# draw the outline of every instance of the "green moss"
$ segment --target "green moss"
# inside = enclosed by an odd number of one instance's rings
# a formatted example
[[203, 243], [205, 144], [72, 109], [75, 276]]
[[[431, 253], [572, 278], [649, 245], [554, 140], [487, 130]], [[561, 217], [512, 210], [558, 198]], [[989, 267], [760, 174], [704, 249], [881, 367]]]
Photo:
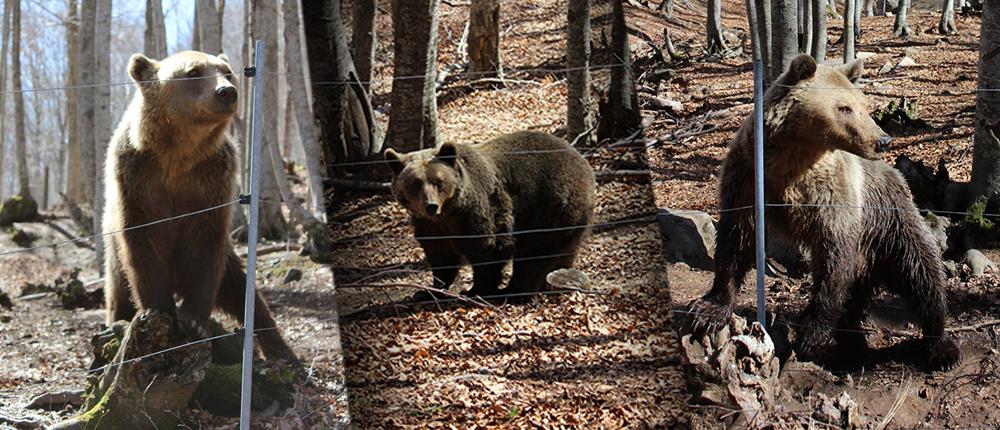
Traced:
[[992, 221], [985, 217], [987, 207], [987, 203], [986, 199], [979, 198], [967, 210], [968, 213], [964, 220], [967, 226], [973, 227], [983, 231], [991, 231], [994, 225]]

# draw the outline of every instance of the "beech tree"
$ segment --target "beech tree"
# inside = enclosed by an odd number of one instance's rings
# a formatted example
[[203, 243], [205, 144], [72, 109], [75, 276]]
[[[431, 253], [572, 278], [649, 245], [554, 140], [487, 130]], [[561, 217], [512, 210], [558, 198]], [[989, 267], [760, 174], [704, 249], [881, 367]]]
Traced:
[[589, 70], [591, 49], [590, 0], [569, 0], [567, 12], [567, 41], [566, 46], [567, 78], [567, 103], [566, 138], [572, 141], [592, 128], [592, 121], [590, 95], [590, 74]]
[[487, 76], [497, 76], [502, 73], [500, 53], [500, 0], [472, 0], [470, 8], [468, 42], [466, 46], [469, 60], [469, 72], [477, 75], [473, 78]]
[[435, 88], [436, 75], [438, 12], [439, 0], [392, 0], [394, 46], [394, 78], [391, 97], [392, 112], [390, 116], [386, 140], [389, 146], [402, 152], [407, 152], [437, 146], [439, 142], [437, 127], [437, 104]]
[[996, 91], [1000, 86], [1000, 55], [995, 55], [1000, 49], [1000, 3], [986, 1], [983, 6], [980, 35], [980, 55], [978, 67], [978, 81], [976, 97], [976, 108], [972, 174], [972, 195], [989, 202], [989, 211], [996, 211], [1000, 206], [1000, 92]]

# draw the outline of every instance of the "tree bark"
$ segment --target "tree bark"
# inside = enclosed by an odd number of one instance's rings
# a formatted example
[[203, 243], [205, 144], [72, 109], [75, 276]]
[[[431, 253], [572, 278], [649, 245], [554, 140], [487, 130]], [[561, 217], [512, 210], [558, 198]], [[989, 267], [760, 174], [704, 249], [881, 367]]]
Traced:
[[843, 35], [844, 47], [843, 60], [845, 64], [855, 59], [855, 35], [852, 30], [854, 26], [856, 1], [852, 0], [845, 0], [844, 23], [844, 31]]
[[356, 0], [352, 7], [352, 36], [351, 40], [353, 56], [357, 69], [358, 79], [364, 87], [369, 99], [371, 96], [371, 89], [372, 71], [377, 44], [377, 38], [375, 32], [375, 19], [377, 15], [377, 0]]
[[772, 11], [772, 1], [778, 0], [751, 0], [755, 2], [755, 9], [757, 16], [756, 22], [758, 30], [758, 35], [760, 42], [760, 56], [765, 73], [765, 77], [770, 76], [771, 64], [773, 52]]
[[755, 61], [762, 61], [761, 52], [761, 46], [760, 32], [757, 23], [757, 17], [756, 6], [753, 0], [745, 0], [745, 5], [747, 13], [748, 26], [750, 35], [751, 43], [752, 59]]
[[[265, 85], [261, 104], [263, 124], [271, 124], [262, 128], [261, 144], [260, 177], [262, 203], [260, 209], [259, 231], [261, 237], [271, 240], [285, 239], [288, 227], [281, 210], [280, 195], [275, 177], [276, 174], [284, 174], [283, 170], [279, 172], [274, 172], [269, 145], [279, 145], [278, 134], [279, 111], [278, 74], [279, 70], [269, 70], [270, 73], [257, 74], [254, 85]], [[265, 63], [276, 69], [278, 64], [277, 21], [279, 17], [276, 0], [254, 0], [253, 39], [263, 39], [265, 46]]]
[[[0, 93], [6, 90], [6, 86], [7, 58], [11, 27], [11, 9], [14, 2], [5, 0], [4, 5], [2, 28], [0, 31]], [[4, 175], [5, 155], [6, 127], [6, 101], [4, 97], [0, 95], [0, 199], [4, 196], [3, 191]]]
[[15, 139], [16, 155], [18, 170], [19, 188], [18, 194], [24, 199], [33, 200], [30, 189], [30, 178], [26, 147], [24, 97], [22, 90], [21, 61], [21, 23], [20, 0], [7, 0], [12, 2], [12, 38], [11, 59], [13, 92], [15, 108]]
[[571, 141], [592, 128], [592, 122], [590, 92], [590, 75], [589, 71], [591, 48], [590, 0], [569, 0], [567, 15], [568, 20], [566, 53], [567, 65], [567, 103], [566, 138]]
[[164, 18], [162, 6], [162, 0], [146, 0], [144, 44], [145, 55], [157, 59], [162, 59], [166, 57], [167, 53], [165, 29]]
[[500, 44], [500, 5], [499, 0], [472, 0], [469, 15], [469, 31], [467, 47], [467, 54], [470, 61], [469, 72], [476, 74], [475, 78], [502, 76]]
[[[978, 66], [979, 78], [976, 97], [976, 112], [972, 175], [972, 195], [988, 200], [989, 211], [996, 211], [1000, 206], [1000, 139], [1000, 92], [995, 91], [1000, 85], [1000, 4], [992, 1], [984, 2], [980, 39], [980, 57]], [[994, 91], [982, 91], [989, 88]]]
[[938, 30], [941, 35], [952, 35], [958, 33], [954, 19], [955, 11], [955, 4], [954, 0], [943, 0], [942, 7], [942, 14], [939, 23]]
[[[94, 140], [92, 144], [95, 149], [95, 180], [94, 231], [102, 231], [102, 223], [104, 208], [104, 160], [107, 146], [112, 135], [111, 100], [111, 85], [100, 85], [95, 87], [94, 98]], [[98, 0], [95, 21], [95, 41], [94, 45], [95, 61], [95, 70], [94, 79], [99, 84], [110, 83], [111, 48], [112, 0]], [[103, 236], [96, 236], [95, 241], [96, 260], [99, 270], [103, 275], [104, 267], [103, 261], [104, 255]]]
[[598, 129], [598, 140], [616, 139], [628, 136], [641, 127], [641, 114], [639, 110], [635, 84], [632, 72], [631, 52], [628, 42], [628, 30], [625, 20], [623, 0], [612, 0], [612, 47], [613, 62], [616, 67], [611, 68], [611, 80], [609, 91], [608, 101], [602, 110], [600, 123]]
[[93, 86], [95, 82], [95, 24], [98, 0], [83, 0], [81, 10], [80, 45], [80, 77], [78, 93], [79, 99], [79, 115], [78, 124], [80, 144], [81, 173], [79, 180], [82, 193], [82, 198], [77, 202], [89, 204], [94, 209], [97, 176], [100, 172], [97, 168], [95, 138], [95, 126], [94, 122], [95, 106], [95, 90]]
[[827, 11], [825, 5], [827, 0], [811, 0], [812, 6], [814, 12], [812, 16], [813, 20], [813, 35], [810, 53], [818, 62], [822, 63], [825, 59], [827, 44]]
[[771, 0], [772, 12], [772, 32], [773, 36], [772, 43], [773, 48], [771, 54], [771, 69], [769, 73], [770, 81], [774, 80], [784, 72], [792, 58], [797, 54], [798, 50], [796, 28], [796, 0]]
[[799, 40], [799, 46], [800, 52], [809, 53], [811, 49], [813, 34], [813, 17], [814, 13], [812, 0], [801, 0], [799, 3], [799, 9], [801, 17], [802, 35]]
[[[722, 53], [728, 49], [723, 34], [723, 29], [721, 17], [721, 0], [708, 0], [707, 5], [707, 22], [706, 26], [707, 46], [707, 52], [715, 54]], [[616, 7], [619, 0], [614, 0]]]
[[896, 14], [893, 29], [893, 35], [902, 38], [907, 38], [913, 33], [908, 26], [907, 15], [911, 0], [898, 0], [898, 4], [895, 12]]
[[303, 60], [301, 54], [302, 45], [299, 39], [299, 30], [301, 25], [298, 1], [294, 0], [286, 0], [283, 4], [283, 14], [285, 26], [285, 61], [290, 101], [292, 103], [300, 138], [305, 154], [307, 177], [310, 193], [310, 199], [313, 216], [325, 222], [326, 214], [323, 181], [326, 177], [323, 167], [323, 156], [313, 115], [309, 105], [304, 70], [302, 66]]
[[[222, 46], [220, 22], [220, 12], [216, 6], [215, 0], [195, 0], [196, 10], [196, 21], [197, 25], [194, 31], [199, 33], [199, 39], [201, 47], [195, 48], [212, 55], [219, 55], [222, 51]], [[273, 49], [278, 49], [275, 45]]]
[[[70, 179], [66, 183], [66, 194], [75, 201], [82, 201], [82, 190], [79, 179], [81, 175], [80, 132], [78, 123], [79, 119], [79, 90], [70, 90], [65, 92], [66, 102], [67, 140], [67, 150], [66, 177]], [[74, 87], [79, 86], [80, 44], [80, 28], [78, 6], [77, 0], [67, 0], [67, 17], [65, 22], [67, 51], [66, 78], [67, 86]]]
[[862, 9], [863, 5], [862, 0], [854, 0], [854, 24], [853, 24], [855, 40], [857, 43], [861, 38], [861, 23]]
[[439, 0], [392, 0], [394, 42], [394, 78], [391, 97], [392, 112], [390, 116], [387, 140], [389, 146], [401, 152], [407, 152], [437, 146], [439, 142], [437, 130], [437, 104], [435, 88], [436, 73], [438, 13]]

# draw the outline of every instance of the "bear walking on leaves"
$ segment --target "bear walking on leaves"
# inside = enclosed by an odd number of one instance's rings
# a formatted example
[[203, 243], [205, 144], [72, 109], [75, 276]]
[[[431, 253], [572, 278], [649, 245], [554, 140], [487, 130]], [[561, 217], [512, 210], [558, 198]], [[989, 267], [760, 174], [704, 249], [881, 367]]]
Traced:
[[[900, 173], [878, 159], [875, 149], [891, 140], [871, 119], [863, 93], [853, 85], [864, 73], [861, 59], [838, 67], [819, 65], [809, 55], [799, 55], [764, 95], [765, 147], [765, 195], [767, 232], [770, 237], [809, 248], [812, 258], [813, 292], [811, 301], [803, 313], [794, 344], [799, 355], [808, 359], [827, 355], [837, 346], [838, 357], [857, 365], [867, 347], [862, 321], [880, 286], [904, 298], [916, 315], [922, 331], [928, 370], [949, 370], [960, 364], [961, 354], [956, 342], [944, 331], [947, 312], [941, 252], [915, 206], [910, 192]], [[711, 291], [690, 305], [687, 329], [698, 335], [716, 331], [728, 321], [739, 289], [753, 264], [755, 244], [753, 211], [724, 211], [717, 232], [716, 271]], [[746, 119], [731, 145], [721, 173], [719, 206], [723, 210], [754, 204], [753, 120]]]

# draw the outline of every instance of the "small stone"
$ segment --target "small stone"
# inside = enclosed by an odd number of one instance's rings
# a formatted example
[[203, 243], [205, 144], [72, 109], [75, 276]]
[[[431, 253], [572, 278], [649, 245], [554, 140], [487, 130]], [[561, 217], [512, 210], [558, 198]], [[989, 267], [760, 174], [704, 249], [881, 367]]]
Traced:
[[290, 268], [287, 272], [282, 284], [288, 284], [292, 282], [298, 281], [302, 279], [303, 273], [300, 269], [296, 268]]
[[917, 64], [914, 59], [908, 56], [906, 57], [905, 57], [898, 63], [897, 67], [909, 67], [914, 66]]
[[880, 69], [877, 74], [879, 75], [883, 75], [888, 73], [893, 69], [893, 65], [891, 61], [886, 61], [882, 67]]
[[970, 249], [965, 254], [962, 262], [969, 266], [972, 276], [981, 276], [987, 272], [996, 270], [996, 264], [981, 252], [975, 249]]

